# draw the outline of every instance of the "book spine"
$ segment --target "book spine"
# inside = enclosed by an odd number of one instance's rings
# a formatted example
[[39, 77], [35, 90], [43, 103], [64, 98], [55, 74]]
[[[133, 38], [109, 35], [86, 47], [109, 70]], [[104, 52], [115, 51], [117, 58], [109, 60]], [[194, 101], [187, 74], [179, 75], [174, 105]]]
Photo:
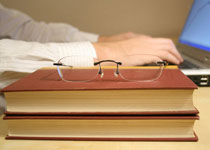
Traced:
[[118, 116], [123, 115], [155, 115], [195, 115], [199, 113], [199, 112], [196, 108], [195, 110], [187, 111], [158, 111], [142, 112], [16, 112], [6, 111], [5, 114], [8, 115], [30, 115], [34, 116], [39, 115], [45, 116], [43, 115], [60, 115], [58, 116], [67, 115], [84, 115], [84, 116], [89, 115], [120, 115]]
[[110, 138], [112, 137], [108, 138], [92, 137], [34, 137], [18, 136], [6, 136], [6, 139], [11, 140], [19, 140], [17, 139], [24, 140], [63, 140], [80, 141], [194, 141], [194, 142], [198, 141], [198, 138], [196, 134], [194, 133], [195, 136], [193, 137], [174, 138]]
[[199, 118], [199, 116], [197, 115], [190, 116], [190, 115], [188, 116], [4, 116], [3, 119], [6, 120], [12, 120], [29, 119], [35, 120], [38, 119], [46, 119], [51, 120], [49, 119], [66, 120], [198, 120]]

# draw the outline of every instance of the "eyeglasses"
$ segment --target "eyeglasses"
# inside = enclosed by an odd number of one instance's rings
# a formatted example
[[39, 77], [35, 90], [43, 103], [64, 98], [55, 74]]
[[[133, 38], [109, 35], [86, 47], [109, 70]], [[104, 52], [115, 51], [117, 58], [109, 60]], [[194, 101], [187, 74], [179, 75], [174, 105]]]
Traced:
[[[122, 62], [118, 62], [113, 60], [104, 60], [97, 62], [93, 63], [94, 67], [78, 67], [79, 62], [77, 62], [86, 58], [79, 56], [66, 56], [68, 57], [61, 58], [58, 62], [53, 64], [53, 65], [57, 66], [57, 70], [60, 77], [63, 81], [70, 82], [86, 82], [94, 80], [100, 75], [100, 78], [103, 78], [106, 73], [108, 77], [109, 75], [113, 79], [113, 75], [114, 75], [115, 78], [120, 78], [127, 81], [144, 82], [154, 81], [158, 79], [159, 79], [162, 74], [164, 68], [167, 64], [167, 62], [165, 61], [155, 62], [151, 64], [145, 64], [141, 66], [134, 67], [130, 67], [122, 66]], [[108, 65], [113, 67], [104, 67]]]

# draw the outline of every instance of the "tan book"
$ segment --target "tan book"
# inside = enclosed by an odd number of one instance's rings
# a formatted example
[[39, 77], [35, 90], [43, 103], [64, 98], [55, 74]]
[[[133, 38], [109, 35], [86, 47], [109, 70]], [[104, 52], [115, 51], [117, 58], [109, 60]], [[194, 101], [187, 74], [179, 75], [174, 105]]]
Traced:
[[22, 139], [45, 140], [91, 140], [102, 141], [100, 140], [110, 141], [114, 140], [121, 141], [197, 141], [198, 139], [196, 135], [193, 130], [195, 120], [200, 118], [197, 116], [6, 116], [3, 118], [7, 121], [8, 127], [8, 134], [7, 139]]
[[[113, 77], [113, 69], [104, 69], [104, 78], [100, 80], [100, 77], [95, 80], [87, 82], [66, 82], [60, 79], [56, 69], [41, 69], [29, 75], [10, 85], [2, 90], [4, 92], [7, 104], [7, 114], [17, 114], [22, 115], [26, 114], [35, 115], [46, 115], [50, 114], [55, 115], [119, 115], [133, 115], [174, 114], [197, 114], [198, 112], [193, 104], [193, 93], [197, 86], [176, 67], [169, 67], [171, 66], [165, 68], [161, 76], [158, 80], [150, 82], [130, 82]], [[136, 67], [126, 69], [128, 74], [134, 74]], [[142, 69], [141, 74], [146, 75], [147, 69], [152, 69], [150, 68]]]

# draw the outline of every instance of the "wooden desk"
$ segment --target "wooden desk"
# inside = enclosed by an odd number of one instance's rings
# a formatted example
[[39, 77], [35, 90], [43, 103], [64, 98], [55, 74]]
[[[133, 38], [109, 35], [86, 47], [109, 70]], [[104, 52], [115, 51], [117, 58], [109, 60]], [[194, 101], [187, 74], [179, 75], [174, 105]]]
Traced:
[[148, 150], [152, 149], [171, 150], [210, 150], [210, 88], [200, 88], [194, 92], [194, 103], [200, 112], [200, 120], [196, 121], [195, 130], [199, 138], [199, 142], [110, 142], [102, 141], [104, 142], [86, 141], [42, 141], [36, 140], [38, 141], [32, 140], [5, 140], [4, 138], [7, 133], [6, 125], [4, 121], [0, 120], [0, 150], [86, 150], [84, 149], [93, 150], [112, 150], [116, 149], [121, 150], [137, 150], [144, 149]]

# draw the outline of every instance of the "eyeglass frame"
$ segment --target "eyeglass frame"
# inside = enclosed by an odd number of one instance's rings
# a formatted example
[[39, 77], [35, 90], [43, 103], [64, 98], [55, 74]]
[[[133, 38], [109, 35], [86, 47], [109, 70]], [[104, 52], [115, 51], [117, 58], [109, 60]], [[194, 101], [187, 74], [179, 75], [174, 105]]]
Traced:
[[[118, 76], [120, 73], [119, 69], [119, 65], [122, 65], [122, 62], [118, 62], [113, 60], [101, 60], [103, 61], [94, 62], [94, 66], [99, 65], [99, 70], [96, 76], [99, 74], [101, 77], [102, 79], [104, 74], [102, 73], [101, 63], [107, 62], [111, 62], [116, 64], [116, 72], [114, 72], [115, 77], [119, 77]], [[65, 57], [62, 58], [56, 63], [53, 63], [53, 65], [57, 66], [58, 73], [62, 80], [66, 81], [67, 82], [84, 82], [93, 81], [95, 78], [91, 80], [78, 81], [74, 81], [68, 80], [63, 79], [62, 73], [60, 71], [59, 66], [64, 66], [73, 67], [75, 66], [62, 65], [64, 64], [60, 62], [58, 62], [64, 58], [67, 58]], [[168, 64], [168, 62], [166, 61], [157, 61], [156, 64], [160, 66], [167, 66]], [[132, 82], [144, 82], [148, 80], [139, 81], [137, 80]], [[123, 78], [121, 74], [121, 76], [124, 80], [133, 81], [131, 80], [125, 79], [124, 76]], [[154, 81], [153, 79], [152, 81]]]

